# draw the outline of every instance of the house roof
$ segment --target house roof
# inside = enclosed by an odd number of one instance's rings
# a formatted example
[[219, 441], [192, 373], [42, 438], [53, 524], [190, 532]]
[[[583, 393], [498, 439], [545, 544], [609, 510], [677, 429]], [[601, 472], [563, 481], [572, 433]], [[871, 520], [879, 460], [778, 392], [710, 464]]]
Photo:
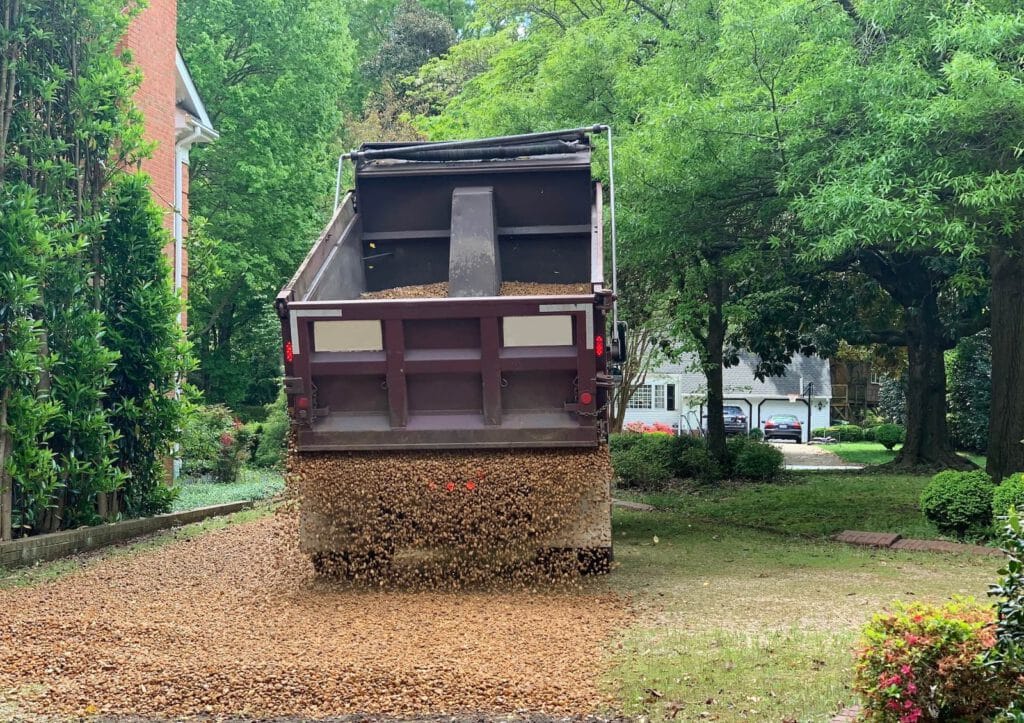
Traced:
[[[828, 360], [815, 356], [796, 355], [786, 369], [785, 377], [766, 377], [762, 383], [753, 375], [758, 359], [755, 354], [743, 351], [739, 353], [739, 365], [723, 368], [723, 390], [726, 397], [750, 396], [767, 397], [785, 397], [790, 394], [806, 395], [808, 384], [813, 384], [812, 396], [831, 398], [831, 386]], [[706, 378], [700, 370], [696, 355], [687, 353], [682, 355], [678, 362], [659, 365], [651, 370], [651, 374], [676, 376], [683, 396], [702, 395], [706, 394]]]
[[191, 126], [200, 131], [200, 140], [211, 141], [220, 136], [214, 128], [201, 98], [194, 84], [180, 51], [176, 49], [176, 105], [188, 114]]

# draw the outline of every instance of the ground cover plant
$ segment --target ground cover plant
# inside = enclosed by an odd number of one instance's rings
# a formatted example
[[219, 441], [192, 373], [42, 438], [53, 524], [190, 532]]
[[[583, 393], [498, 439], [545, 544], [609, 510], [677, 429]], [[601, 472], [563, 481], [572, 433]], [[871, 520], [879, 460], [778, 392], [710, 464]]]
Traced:
[[[828, 450], [848, 462], [870, 466], [886, 464], [894, 460], [899, 450], [898, 444], [891, 449], [887, 449], [881, 444], [875, 441], [865, 441], [861, 442], [845, 442], [827, 445]], [[984, 468], [986, 463], [986, 457], [972, 453], [962, 452], [961, 455], [965, 457], [979, 467]]]
[[270, 470], [251, 468], [242, 468], [238, 482], [229, 483], [214, 482], [201, 479], [181, 478], [175, 485], [177, 493], [172, 506], [172, 511], [180, 511], [213, 505], [239, 501], [255, 501], [268, 499], [277, 495], [284, 489], [284, 480], [280, 473]]

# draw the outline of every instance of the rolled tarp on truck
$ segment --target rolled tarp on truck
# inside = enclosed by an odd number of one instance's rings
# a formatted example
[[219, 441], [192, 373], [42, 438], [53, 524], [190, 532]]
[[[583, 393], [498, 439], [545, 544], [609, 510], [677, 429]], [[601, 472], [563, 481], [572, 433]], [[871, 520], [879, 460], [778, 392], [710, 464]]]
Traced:
[[[372, 488], [374, 459], [392, 470], [413, 459], [431, 471], [442, 478], [445, 463], [458, 468], [467, 458], [486, 468], [491, 455], [503, 454], [501, 466], [510, 466], [509, 451], [549, 450], [541, 467], [551, 475], [523, 493], [543, 498], [537, 490], [578, 474], [560, 467], [558, 453], [572, 466], [589, 469], [558, 516], [560, 528], [539, 533], [530, 544], [599, 550], [598, 557], [610, 557], [607, 463], [580, 462], [586, 451], [606, 456], [611, 346], [607, 321], [614, 293], [605, 286], [601, 186], [591, 178], [591, 134], [596, 128], [449, 143], [367, 144], [351, 154], [356, 188], [339, 200], [332, 220], [275, 302], [282, 324], [286, 392], [294, 429], [291, 457], [308, 483], [343, 490], [306, 505], [304, 547], [316, 557], [331, 554], [353, 558], [375, 533], [353, 520], [353, 483], [331, 481], [346, 474], [344, 460]], [[363, 500], [361, 515], [378, 526], [408, 517], [426, 502], [402, 497], [416, 495], [415, 486], [386, 502]], [[429, 545], [430, 530], [417, 529], [372, 551], [374, 559], [388, 559], [412, 539]], [[418, 521], [422, 525], [453, 528], [453, 521]], [[460, 489], [484, 489], [473, 480], [459, 480]], [[498, 486], [494, 470], [480, 469], [483, 478]], [[335, 509], [327, 499], [349, 498]], [[423, 519], [445, 516], [421, 511]]]

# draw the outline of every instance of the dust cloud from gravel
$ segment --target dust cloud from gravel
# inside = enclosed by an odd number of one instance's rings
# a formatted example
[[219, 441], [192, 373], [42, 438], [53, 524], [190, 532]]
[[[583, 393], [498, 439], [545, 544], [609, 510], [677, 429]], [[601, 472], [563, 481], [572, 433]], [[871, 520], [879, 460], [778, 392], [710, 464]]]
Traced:
[[519, 584], [576, 580], [581, 569], [575, 548], [584, 548], [584, 562], [600, 567], [600, 547], [579, 531], [581, 525], [592, 533], [603, 529], [609, 535], [611, 466], [607, 446], [590, 449], [442, 450], [380, 452], [290, 453], [288, 486], [300, 508], [300, 538], [322, 571], [374, 582], [448, 590], [497, 580]]
[[92, 563], [82, 571], [33, 587], [0, 591], [0, 701], [34, 713], [78, 714], [295, 716], [313, 718], [364, 713], [400, 716], [471, 712], [493, 713], [527, 711], [553, 715], [574, 715], [597, 711], [607, 702], [596, 685], [609, 660], [602, 654], [609, 637], [625, 619], [623, 600], [596, 588], [478, 589], [454, 593], [381, 589], [316, 578], [294, 544], [293, 515], [285, 513], [168, 544], [158, 549]]

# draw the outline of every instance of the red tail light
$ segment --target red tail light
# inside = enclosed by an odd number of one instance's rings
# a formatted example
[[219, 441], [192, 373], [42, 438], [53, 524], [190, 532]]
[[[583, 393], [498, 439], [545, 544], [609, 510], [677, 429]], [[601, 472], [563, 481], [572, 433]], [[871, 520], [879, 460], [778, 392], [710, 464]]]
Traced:
[[293, 346], [291, 340], [285, 342], [284, 347], [284, 356], [286, 363], [292, 363], [294, 358]]
[[765, 423], [765, 427], [766, 429], [770, 428], [774, 428], [776, 426], [774, 422], [769, 421]]
[[595, 349], [595, 357], [601, 357], [604, 355], [605, 345], [605, 341], [603, 335], [599, 335], [595, 337], [594, 349]]

